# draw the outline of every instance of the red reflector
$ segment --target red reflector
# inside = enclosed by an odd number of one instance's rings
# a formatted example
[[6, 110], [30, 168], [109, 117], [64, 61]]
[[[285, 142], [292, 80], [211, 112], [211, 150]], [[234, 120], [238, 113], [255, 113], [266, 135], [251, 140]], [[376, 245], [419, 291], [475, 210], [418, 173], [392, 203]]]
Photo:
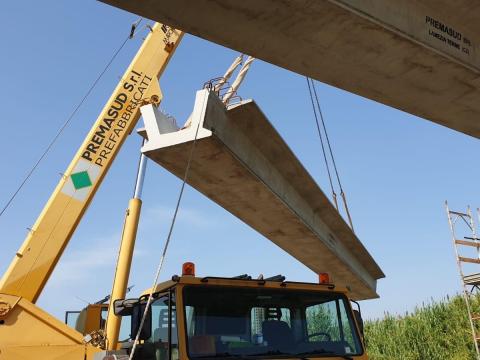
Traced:
[[330, 283], [329, 274], [327, 273], [319, 273], [319, 283], [322, 284], [326, 284]]
[[182, 265], [182, 276], [186, 276], [187, 275], [191, 276], [195, 276], [195, 264], [191, 262], [187, 262]]

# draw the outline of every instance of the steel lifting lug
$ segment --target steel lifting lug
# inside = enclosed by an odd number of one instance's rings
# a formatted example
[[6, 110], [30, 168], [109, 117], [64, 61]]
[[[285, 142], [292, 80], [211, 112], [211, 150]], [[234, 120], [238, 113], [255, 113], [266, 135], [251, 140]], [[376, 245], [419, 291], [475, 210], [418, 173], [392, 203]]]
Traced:
[[141, 106], [147, 105], [150, 104], [157, 106], [160, 104], [160, 97], [157, 95], [153, 95], [148, 98], [146, 98], [142, 99]]
[[8, 314], [11, 311], [12, 307], [9, 303], [2, 301], [0, 301], [0, 320], [4, 319]]

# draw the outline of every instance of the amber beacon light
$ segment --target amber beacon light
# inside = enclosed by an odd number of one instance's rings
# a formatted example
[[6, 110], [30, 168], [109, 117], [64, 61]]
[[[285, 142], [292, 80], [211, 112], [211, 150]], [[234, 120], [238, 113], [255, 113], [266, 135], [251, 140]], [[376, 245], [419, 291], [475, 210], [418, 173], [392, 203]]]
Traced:
[[191, 262], [187, 262], [182, 265], [182, 276], [195, 276], [195, 264]]
[[319, 283], [322, 284], [326, 284], [330, 283], [329, 274], [327, 273], [319, 273]]

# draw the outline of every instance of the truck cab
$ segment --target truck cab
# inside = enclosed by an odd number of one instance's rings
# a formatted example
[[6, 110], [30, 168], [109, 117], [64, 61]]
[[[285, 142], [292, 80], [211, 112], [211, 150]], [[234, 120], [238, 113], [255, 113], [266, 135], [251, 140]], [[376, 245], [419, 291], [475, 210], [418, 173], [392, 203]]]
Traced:
[[[233, 278], [204, 277], [186, 276], [173, 276], [171, 280], [157, 285], [153, 290], [153, 298], [144, 322], [134, 356], [138, 360], [219, 359], [267, 359], [292, 358], [368, 359], [364, 352], [361, 318], [356, 310], [352, 310], [346, 289], [336, 288], [334, 284], [324, 282], [316, 284], [285, 281], [283, 275], [267, 279], [254, 279], [245, 275]], [[131, 317], [131, 338], [121, 344], [124, 355], [130, 352], [142, 318], [150, 290], [138, 299], [116, 300], [115, 305], [115, 314]]]

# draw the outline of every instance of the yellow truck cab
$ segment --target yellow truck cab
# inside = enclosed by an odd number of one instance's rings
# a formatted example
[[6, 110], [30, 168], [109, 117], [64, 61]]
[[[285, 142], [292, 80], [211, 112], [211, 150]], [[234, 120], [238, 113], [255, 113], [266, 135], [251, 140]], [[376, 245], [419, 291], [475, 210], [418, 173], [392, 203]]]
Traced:
[[[347, 295], [347, 289], [338, 288], [321, 277], [323, 283], [316, 284], [285, 281], [285, 277], [279, 275], [265, 279], [253, 279], [246, 275], [231, 278], [205, 277], [201, 278], [191, 275], [173, 276], [171, 280], [157, 285], [153, 291], [153, 300], [147, 314], [133, 358], [139, 360], [216, 359], [317, 359], [367, 359], [362, 339], [362, 322], [359, 311], [353, 310]], [[121, 354], [129, 355], [151, 290], [147, 290], [139, 299], [115, 300], [115, 314], [130, 318], [131, 324], [130, 339], [121, 343], [122, 350], [103, 359], [121, 358]]]

